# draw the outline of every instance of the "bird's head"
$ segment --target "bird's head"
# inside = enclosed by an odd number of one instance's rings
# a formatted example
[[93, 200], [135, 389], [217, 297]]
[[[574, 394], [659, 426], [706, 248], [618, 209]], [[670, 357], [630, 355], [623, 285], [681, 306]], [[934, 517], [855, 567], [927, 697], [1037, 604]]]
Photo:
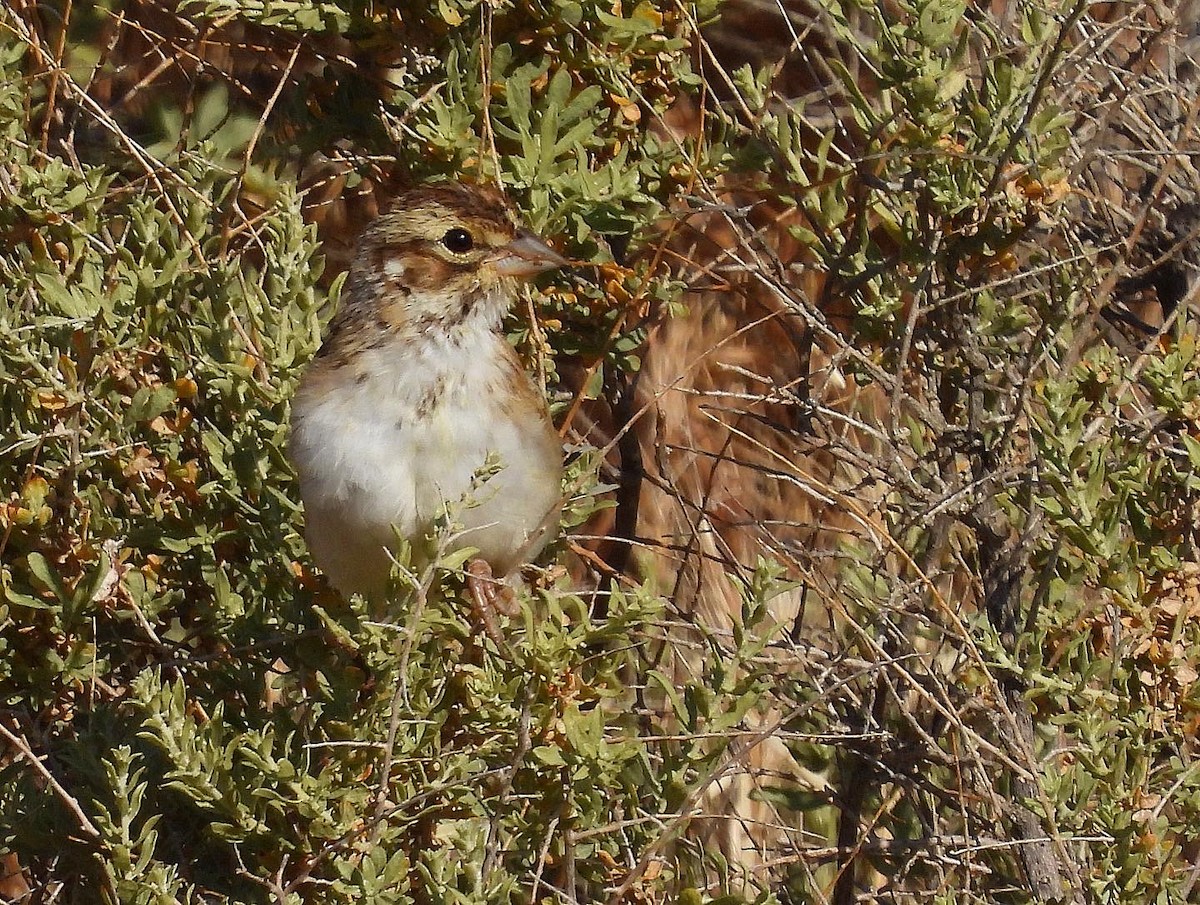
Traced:
[[489, 189], [451, 184], [442, 184], [414, 189], [403, 194], [364, 232], [350, 276], [347, 301], [356, 306], [368, 306], [380, 325], [420, 333], [452, 329], [469, 321], [495, 326], [515, 297], [515, 281], [567, 264], [566, 260], [540, 239], [521, 227], [499, 194]]

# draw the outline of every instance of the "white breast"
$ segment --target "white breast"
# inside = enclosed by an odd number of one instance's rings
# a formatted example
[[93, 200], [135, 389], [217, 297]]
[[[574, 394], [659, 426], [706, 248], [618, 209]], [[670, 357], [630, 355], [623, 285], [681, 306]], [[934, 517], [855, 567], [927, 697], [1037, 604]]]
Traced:
[[[457, 344], [444, 338], [365, 351], [350, 365], [306, 380], [294, 402], [290, 454], [298, 472], [306, 510], [307, 538], [315, 560], [341, 590], [374, 593], [381, 590], [391, 566], [384, 548], [397, 532], [408, 539], [425, 533], [447, 503], [466, 530], [455, 546], [473, 545], [502, 574], [518, 564], [518, 556], [534, 556], [556, 525], [562, 449], [542, 410], [500, 406], [498, 395], [511, 386], [509, 351], [503, 338], [488, 329], [457, 336]], [[491, 455], [500, 470], [476, 489], [470, 509], [458, 505]]]

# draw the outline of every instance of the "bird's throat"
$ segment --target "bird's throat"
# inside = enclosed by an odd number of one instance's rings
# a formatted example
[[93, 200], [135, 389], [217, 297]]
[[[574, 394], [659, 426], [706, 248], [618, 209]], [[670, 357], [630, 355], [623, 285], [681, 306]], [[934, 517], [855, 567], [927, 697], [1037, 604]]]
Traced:
[[425, 416], [447, 405], [461, 404], [473, 398], [478, 398], [496, 384], [506, 364], [512, 357], [511, 347], [489, 320], [474, 316], [466, 319], [451, 330], [403, 331], [381, 348], [367, 351], [356, 364], [355, 381], [367, 385], [399, 404], [410, 406], [417, 414]]

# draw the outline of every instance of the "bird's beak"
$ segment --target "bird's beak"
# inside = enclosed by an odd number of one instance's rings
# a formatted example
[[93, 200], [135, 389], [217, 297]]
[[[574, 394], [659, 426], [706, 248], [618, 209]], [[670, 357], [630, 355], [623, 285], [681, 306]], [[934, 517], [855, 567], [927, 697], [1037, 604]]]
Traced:
[[517, 238], [499, 251], [493, 262], [496, 271], [503, 276], [526, 277], [532, 276], [547, 270], [569, 265], [569, 261], [557, 253], [543, 241], [530, 233], [523, 231], [518, 234]]

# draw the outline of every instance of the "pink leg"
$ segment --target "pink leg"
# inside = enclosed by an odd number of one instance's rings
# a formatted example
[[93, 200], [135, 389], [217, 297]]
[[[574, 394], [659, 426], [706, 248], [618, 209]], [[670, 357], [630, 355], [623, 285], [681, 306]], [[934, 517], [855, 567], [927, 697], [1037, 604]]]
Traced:
[[507, 650], [507, 644], [497, 622], [496, 612], [512, 617], [521, 613], [513, 589], [495, 578], [489, 563], [481, 559], [473, 559], [468, 564], [466, 570], [468, 588], [471, 594], [474, 612], [484, 631], [501, 650]]

